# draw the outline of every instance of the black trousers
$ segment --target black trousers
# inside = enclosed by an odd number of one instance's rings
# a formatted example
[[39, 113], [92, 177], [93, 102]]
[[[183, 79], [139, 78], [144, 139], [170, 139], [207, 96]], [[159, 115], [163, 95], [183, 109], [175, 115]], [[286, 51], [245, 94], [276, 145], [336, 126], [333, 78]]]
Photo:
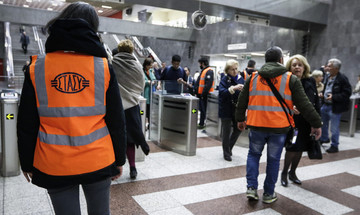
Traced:
[[199, 106], [200, 116], [200, 120], [199, 125], [204, 126], [205, 124], [206, 115], [207, 105], [207, 97], [205, 98], [200, 97], [199, 100]]
[[234, 120], [236, 119], [226, 118], [221, 118], [222, 126], [222, 142], [223, 152], [224, 156], [231, 156], [232, 154], [232, 149], [234, 146], [241, 132], [237, 127], [237, 122]]

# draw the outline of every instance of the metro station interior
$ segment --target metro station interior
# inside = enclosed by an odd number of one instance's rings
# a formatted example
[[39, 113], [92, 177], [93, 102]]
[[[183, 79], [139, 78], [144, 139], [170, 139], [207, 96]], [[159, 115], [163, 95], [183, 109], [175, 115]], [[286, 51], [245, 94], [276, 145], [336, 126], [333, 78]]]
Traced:
[[[136, 149], [136, 166], [138, 173], [136, 179], [130, 179], [129, 163], [124, 164], [124, 172], [120, 178], [112, 182], [110, 204], [111, 214], [149, 214], [153, 215], [168, 214], [184, 215], [219, 214], [360, 214], [360, 133], [359, 94], [352, 94], [350, 110], [342, 114], [340, 126], [340, 144], [338, 153], [331, 154], [324, 151], [331, 145], [323, 144], [323, 160], [311, 160], [304, 151], [297, 172], [303, 183], [299, 185], [292, 183], [287, 187], [282, 187], [278, 179], [275, 189], [279, 198], [274, 204], [248, 201], [246, 197], [246, 162], [249, 145], [248, 130], [242, 132], [235, 145], [231, 162], [225, 161], [222, 154], [221, 124], [218, 114], [218, 93], [216, 89], [209, 97], [205, 129], [197, 129], [198, 119], [198, 98], [184, 93], [181, 85], [176, 95], [166, 95], [166, 91], [154, 91], [151, 95], [150, 117], [149, 126], [145, 123], [145, 114], [142, 115], [143, 131], [150, 148], [150, 154], [146, 157], [140, 149]], [[219, 85], [220, 75], [224, 70], [227, 59], [235, 59], [239, 64], [239, 71], [245, 70], [249, 60], [256, 60], [256, 69], [265, 64], [265, 52], [270, 46], [282, 47], [285, 61], [295, 54], [301, 54], [307, 58], [312, 71], [321, 68], [330, 58], [338, 58], [342, 62], [340, 72], [346, 76], [354, 90], [360, 76], [360, 3], [356, 0], [199, 0], [83, 0], [94, 6], [100, 18], [99, 34], [107, 50], [113, 50], [122, 39], [130, 39], [134, 44], [136, 57], [141, 64], [150, 54], [158, 64], [171, 65], [171, 55], [181, 55], [181, 67], [189, 67], [191, 76], [200, 71], [198, 61], [200, 57], [206, 57], [215, 73], [215, 86]], [[1, 139], [0, 214], [55, 214], [47, 191], [27, 182], [22, 174], [18, 163], [16, 131], [17, 108], [24, 80], [23, 66], [32, 55], [45, 54], [45, 43], [48, 36], [44, 29], [46, 23], [75, 0], [0, 0], [0, 41]], [[262, 193], [262, 185], [265, 178], [266, 156], [266, 150], [260, 160], [259, 193]], [[22, 49], [20, 42], [20, 30], [26, 31], [30, 39], [26, 55]], [[206, 16], [206, 24], [194, 20], [195, 11], [202, 11]], [[82, 214], [87, 214], [85, 198], [81, 191]], [[143, 98], [140, 103], [141, 110], [145, 111], [146, 102]], [[280, 169], [284, 166], [284, 151], [281, 156]]]

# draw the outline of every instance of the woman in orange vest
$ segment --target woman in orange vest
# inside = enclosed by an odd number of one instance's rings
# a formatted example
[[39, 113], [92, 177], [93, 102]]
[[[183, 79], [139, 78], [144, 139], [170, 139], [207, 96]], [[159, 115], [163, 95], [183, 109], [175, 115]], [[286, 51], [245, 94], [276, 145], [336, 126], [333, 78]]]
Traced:
[[20, 161], [22, 170], [27, 180], [38, 186], [46, 188], [49, 194], [56, 214], [80, 214], [79, 185], [83, 188], [86, 199], [89, 214], [110, 214], [109, 205], [109, 195], [111, 180], [120, 177], [125, 159], [126, 142], [124, 113], [116, 78], [111, 66], [107, 60], [107, 54], [96, 33], [99, 25], [99, 20], [95, 9], [87, 3], [81, 2], [76, 2], [71, 4], [56, 17], [47, 24], [49, 36], [46, 42], [46, 55], [31, 56], [31, 63], [26, 71], [19, 109], [17, 130]]

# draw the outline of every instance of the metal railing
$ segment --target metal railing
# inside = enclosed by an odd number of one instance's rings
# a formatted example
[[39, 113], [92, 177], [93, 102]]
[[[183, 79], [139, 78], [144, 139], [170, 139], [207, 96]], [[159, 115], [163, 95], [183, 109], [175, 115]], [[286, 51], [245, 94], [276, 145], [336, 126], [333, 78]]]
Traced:
[[144, 48], [143, 46], [136, 36], [127, 36], [126, 38], [130, 39], [134, 44], [135, 48], [135, 52], [139, 55], [137, 56], [145, 58], [151, 56], [152, 56], [155, 61], [156, 63], [157, 61], [158, 65], [161, 65], [162, 62], [161, 61], [155, 53], [150, 47]]
[[14, 76], [15, 78], [14, 66], [12, 48], [12, 44], [10, 32], [10, 24], [9, 22], [5, 22], [4, 24], [5, 40], [5, 45], [4, 43], [5, 50], [5, 61], [4, 59], [5, 65], [6, 76], [7, 87], [14, 87], [15, 83]]
[[42, 40], [39, 36], [37, 27], [35, 26], [32, 27], [33, 31], [35, 40], [37, 42], [40, 53], [41, 54], [43, 54], [41, 55], [45, 54], [45, 52]]

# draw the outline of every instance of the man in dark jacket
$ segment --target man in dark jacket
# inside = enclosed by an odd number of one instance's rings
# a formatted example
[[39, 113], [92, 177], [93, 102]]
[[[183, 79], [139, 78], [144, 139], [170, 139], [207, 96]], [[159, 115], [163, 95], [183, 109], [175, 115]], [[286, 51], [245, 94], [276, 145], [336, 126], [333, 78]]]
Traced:
[[[240, 130], [244, 130], [247, 124], [250, 129], [249, 138], [249, 149], [246, 168], [247, 172], [246, 176], [247, 180], [247, 198], [251, 200], [258, 200], [257, 190], [258, 186], [259, 162], [265, 144], [267, 144], [267, 155], [266, 178], [264, 182], [264, 188], [263, 203], [272, 203], [278, 199], [274, 191], [279, 169], [280, 159], [286, 137], [290, 127], [288, 123], [287, 115], [292, 118], [290, 114], [285, 114], [266, 81], [267, 77], [275, 85], [288, 103], [292, 102], [303, 115], [304, 119], [309, 122], [312, 128], [312, 134], [316, 135], [317, 140], [321, 135], [321, 118], [307, 97], [300, 81], [295, 75], [291, 75], [282, 64], [283, 60], [281, 48], [275, 46], [268, 49], [265, 55], [265, 64], [258, 73], [253, 73], [251, 77], [246, 80], [244, 87], [239, 96], [235, 116]], [[247, 123], [245, 114], [248, 108]], [[286, 83], [289, 83], [287, 87]]]
[[27, 36], [25, 31], [21, 33], [21, 37], [20, 40], [22, 47], [22, 48], [24, 52], [25, 55], [27, 52], [27, 47], [30, 42], [29, 40], [29, 36]]
[[324, 87], [323, 96], [324, 94], [324, 103], [321, 109], [321, 115], [323, 123], [322, 132], [323, 132], [320, 141], [323, 143], [328, 143], [330, 142], [328, 130], [329, 128], [329, 120], [331, 125], [330, 129], [331, 133], [331, 147], [325, 151], [329, 153], [334, 153], [338, 152], [339, 138], [339, 128], [341, 116], [342, 112], [346, 112], [349, 108], [350, 98], [352, 92], [352, 88], [346, 76], [340, 73], [341, 61], [335, 58], [329, 60], [325, 68], [325, 71], [329, 72], [329, 76], [326, 81]]

